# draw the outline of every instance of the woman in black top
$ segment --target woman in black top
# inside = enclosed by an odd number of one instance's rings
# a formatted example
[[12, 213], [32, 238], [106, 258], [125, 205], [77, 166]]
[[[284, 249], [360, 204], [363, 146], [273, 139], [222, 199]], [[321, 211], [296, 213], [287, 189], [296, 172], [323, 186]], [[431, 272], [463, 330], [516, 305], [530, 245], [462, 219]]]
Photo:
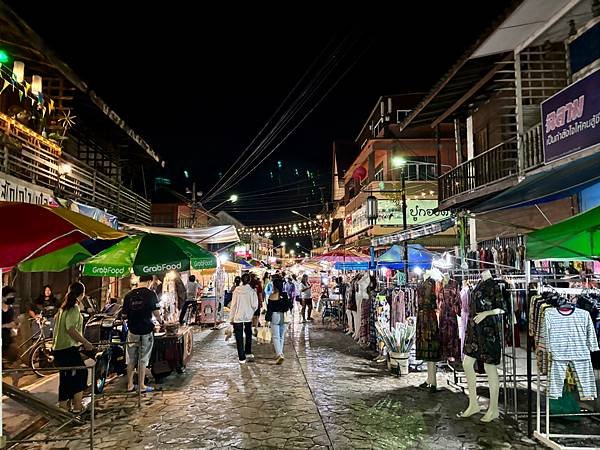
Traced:
[[291, 308], [291, 300], [285, 292], [283, 286], [283, 279], [278, 275], [273, 275], [272, 280], [273, 289], [271, 294], [268, 299], [266, 320], [270, 320], [272, 333], [272, 338], [275, 352], [277, 356], [277, 365], [283, 364], [284, 359], [284, 340], [287, 327], [286, 314]]
[[[29, 316], [33, 319], [45, 319], [50, 323], [44, 326], [45, 337], [52, 337], [52, 332], [54, 319], [53, 318], [57, 311], [57, 306], [55, 298], [50, 285], [45, 285], [41, 293], [31, 304], [28, 311]], [[32, 320], [32, 334], [36, 335], [40, 330], [38, 322]]]

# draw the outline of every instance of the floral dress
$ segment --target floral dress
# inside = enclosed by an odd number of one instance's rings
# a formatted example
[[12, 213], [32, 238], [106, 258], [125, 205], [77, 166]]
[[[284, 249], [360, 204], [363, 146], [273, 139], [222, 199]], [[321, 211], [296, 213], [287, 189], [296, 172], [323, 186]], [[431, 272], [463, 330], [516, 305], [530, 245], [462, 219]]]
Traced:
[[461, 309], [460, 298], [457, 283], [453, 280], [449, 280], [448, 284], [440, 289], [437, 297], [439, 308], [439, 322], [441, 346], [441, 357], [444, 359], [459, 361], [461, 360], [461, 346], [457, 316], [461, 314]]
[[440, 337], [437, 313], [437, 306], [435, 288], [435, 282], [430, 278], [422, 283], [417, 289], [418, 300], [417, 325], [416, 338], [416, 359], [421, 360], [434, 362], [440, 360]]
[[492, 310], [498, 308], [506, 310], [501, 289], [493, 279], [490, 278], [480, 282], [475, 288], [470, 296], [469, 307], [469, 320], [468, 318], [464, 350], [464, 354], [486, 364], [499, 365], [501, 357], [501, 346], [502, 320], [500, 315], [489, 316], [477, 325], [473, 319], [479, 313]]

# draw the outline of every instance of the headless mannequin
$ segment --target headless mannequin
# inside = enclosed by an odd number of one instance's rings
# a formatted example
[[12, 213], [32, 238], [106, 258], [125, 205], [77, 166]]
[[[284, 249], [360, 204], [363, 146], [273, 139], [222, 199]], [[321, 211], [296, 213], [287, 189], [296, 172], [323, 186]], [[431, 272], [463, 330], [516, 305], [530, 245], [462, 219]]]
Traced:
[[[464, 371], [467, 379], [469, 396], [469, 405], [466, 410], [458, 414], [458, 417], [469, 417], [481, 411], [477, 401], [476, 386], [476, 375], [474, 366], [477, 359], [470, 356], [465, 355], [463, 362]], [[490, 394], [490, 402], [489, 407], [486, 413], [481, 419], [482, 422], [490, 422], [499, 417], [498, 405], [499, 389], [499, 379], [497, 366], [490, 364], [484, 364], [485, 371], [488, 379]], [[478, 313], [474, 318], [475, 323], [478, 324], [488, 317], [495, 315], [499, 315], [505, 312], [501, 309], [498, 308], [491, 310]], [[489, 270], [485, 270], [481, 275], [482, 282], [493, 277]]]
[[358, 290], [356, 294], [356, 299], [357, 307], [355, 325], [355, 331], [353, 337], [358, 342], [360, 338], [360, 333], [362, 325], [362, 304], [364, 299], [368, 298], [368, 293], [367, 289], [370, 284], [370, 278], [368, 273], [364, 273], [358, 282], [357, 286]]

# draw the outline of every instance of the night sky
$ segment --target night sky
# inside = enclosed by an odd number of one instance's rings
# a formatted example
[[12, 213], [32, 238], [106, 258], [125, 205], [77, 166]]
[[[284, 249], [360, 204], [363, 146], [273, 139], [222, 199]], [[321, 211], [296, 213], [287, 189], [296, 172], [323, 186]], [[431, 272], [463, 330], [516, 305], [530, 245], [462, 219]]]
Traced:
[[[295, 218], [288, 210], [296, 208], [307, 214], [317, 213], [320, 196], [319, 185], [329, 191], [332, 140], [355, 138], [380, 95], [427, 91], [508, 5], [508, 1], [417, 2], [363, 3], [362, 10], [348, 10], [349, 2], [341, 3], [338, 10], [323, 10], [322, 3], [234, 4], [222, 1], [208, 8], [204, 2], [131, 2], [110, 0], [99, 2], [8, 2], [88, 84], [155, 148], [166, 162], [165, 174], [172, 178], [181, 192], [191, 183], [182, 176], [186, 169], [201, 191], [207, 192], [261, 129], [297, 81], [328, 43], [346, 42], [344, 57], [328, 79], [291, 124], [300, 118], [353, 62], [357, 63], [308, 118], [270, 157], [242, 182], [214, 200], [223, 200], [235, 192], [241, 199], [229, 210], [247, 224], [279, 222]], [[326, 49], [315, 70], [323, 66], [329, 53]], [[306, 175], [307, 169], [313, 175], [310, 181]]]

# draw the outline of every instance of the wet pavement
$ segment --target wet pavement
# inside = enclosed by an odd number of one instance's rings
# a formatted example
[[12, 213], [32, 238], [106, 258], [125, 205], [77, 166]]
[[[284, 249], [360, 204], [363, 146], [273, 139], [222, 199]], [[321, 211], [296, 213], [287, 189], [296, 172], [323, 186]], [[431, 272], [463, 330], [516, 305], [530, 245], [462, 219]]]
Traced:
[[[161, 392], [145, 395], [139, 410], [134, 396], [106, 396], [98, 402], [95, 448], [126, 449], [209, 449], [217, 448], [358, 449], [519, 449], [538, 448], [501, 419], [487, 425], [479, 422], [480, 415], [467, 419], [458, 419], [455, 415], [467, 405], [466, 395], [450, 389], [440, 373], [439, 392], [430, 393], [415, 387], [426, 379], [425, 373], [414, 373], [400, 378], [390, 375], [387, 367], [371, 362], [373, 354], [362, 350], [350, 337], [316, 324], [307, 325], [295, 324], [286, 343], [284, 365], [276, 366], [271, 344], [255, 345], [256, 362], [238, 365], [235, 346], [224, 342], [224, 330], [207, 330], [196, 333], [194, 359], [185, 374], [168, 377]], [[89, 442], [64, 436], [66, 440], [47, 444], [46, 448], [89, 448]], [[67, 434], [81, 438], [89, 434], [88, 428], [70, 429]], [[113, 392], [125, 390], [122, 379], [108, 390]]]

